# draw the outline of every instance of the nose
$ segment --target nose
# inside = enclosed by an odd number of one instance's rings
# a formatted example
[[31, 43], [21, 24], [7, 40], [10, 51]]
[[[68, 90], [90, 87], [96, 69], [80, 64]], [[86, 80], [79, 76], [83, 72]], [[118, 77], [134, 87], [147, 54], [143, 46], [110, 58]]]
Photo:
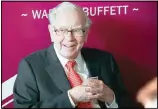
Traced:
[[65, 39], [69, 41], [73, 41], [74, 39], [72, 32], [68, 32], [66, 36], [65, 35]]

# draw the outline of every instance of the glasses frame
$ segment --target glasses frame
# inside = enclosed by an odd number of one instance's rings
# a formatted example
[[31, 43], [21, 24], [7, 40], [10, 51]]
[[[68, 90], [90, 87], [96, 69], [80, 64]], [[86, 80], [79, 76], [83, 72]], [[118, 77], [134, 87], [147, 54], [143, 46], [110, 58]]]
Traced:
[[84, 36], [85, 31], [86, 33], [86, 29], [80, 29], [82, 28], [78, 29], [70, 29], [72, 30], [64, 29], [56, 29], [54, 26], [53, 29], [57, 36], [62, 36], [57, 33], [58, 31], [62, 31], [62, 30], [66, 32], [62, 34], [66, 36], [66, 34], [67, 36], [70, 31], [72, 35], [75, 36], [77, 36], [73, 34], [76, 34], [74, 32], [78, 30], [81, 30], [83, 33], [83, 35], [79, 35], [82, 36]]

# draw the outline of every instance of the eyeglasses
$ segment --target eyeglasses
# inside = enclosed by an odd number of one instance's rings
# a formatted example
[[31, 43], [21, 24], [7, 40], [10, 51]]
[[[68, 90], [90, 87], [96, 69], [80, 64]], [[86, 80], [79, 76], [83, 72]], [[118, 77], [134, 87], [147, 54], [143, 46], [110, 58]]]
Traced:
[[56, 35], [60, 36], [64, 36], [68, 35], [69, 32], [71, 32], [73, 36], [83, 36], [85, 32], [85, 30], [81, 29], [74, 29], [70, 30], [66, 29], [55, 29], [54, 27], [54, 33], [55, 31]]

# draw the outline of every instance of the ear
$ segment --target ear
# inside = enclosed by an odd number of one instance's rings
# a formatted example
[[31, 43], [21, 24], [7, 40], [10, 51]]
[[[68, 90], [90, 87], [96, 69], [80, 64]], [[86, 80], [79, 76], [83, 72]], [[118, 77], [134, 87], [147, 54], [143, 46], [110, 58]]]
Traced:
[[54, 38], [53, 37], [53, 29], [51, 25], [52, 24], [48, 24], [48, 28], [50, 35], [50, 36], [52, 43]]

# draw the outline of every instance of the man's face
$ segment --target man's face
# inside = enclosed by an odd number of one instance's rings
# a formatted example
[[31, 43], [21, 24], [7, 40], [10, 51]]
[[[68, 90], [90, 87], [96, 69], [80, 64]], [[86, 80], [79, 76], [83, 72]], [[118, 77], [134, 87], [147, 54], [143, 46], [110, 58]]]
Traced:
[[72, 59], [76, 58], [80, 51], [83, 46], [83, 45], [87, 38], [87, 29], [84, 27], [86, 22], [84, 21], [86, 21], [84, 16], [83, 13], [82, 13], [78, 11], [64, 11], [66, 12], [61, 12], [57, 14], [56, 19], [56, 24], [53, 28], [50, 24], [49, 26], [49, 30], [51, 35], [51, 39], [54, 43], [58, 50], [59, 54], [68, 59]]

